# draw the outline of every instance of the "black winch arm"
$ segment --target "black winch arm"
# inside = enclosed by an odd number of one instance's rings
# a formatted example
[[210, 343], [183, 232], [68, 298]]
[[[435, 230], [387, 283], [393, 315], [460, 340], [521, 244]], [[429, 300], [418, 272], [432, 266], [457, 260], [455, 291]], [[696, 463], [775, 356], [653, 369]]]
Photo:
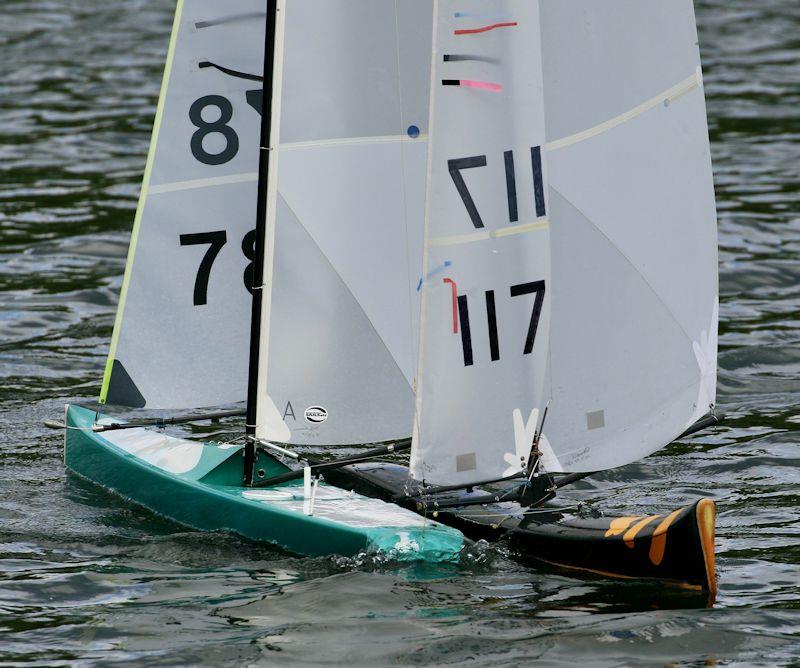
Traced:
[[[145, 427], [164, 427], [170, 425], [184, 424], [192, 422], [209, 420], [214, 421], [231, 417], [241, 417], [246, 415], [246, 411], [240, 409], [199, 414], [192, 414], [183, 416], [160, 418], [151, 418], [127, 422], [117, 422], [105, 424], [95, 424], [91, 431], [98, 432]], [[66, 429], [66, 424], [53, 420], [44, 420], [44, 426], [53, 429]]]
[[393, 453], [402, 452], [411, 448], [411, 441], [388, 444], [366, 451], [354, 456], [325, 462], [309, 461], [310, 466], [290, 471], [286, 473], [253, 482], [251, 487], [268, 487], [303, 478], [305, 469], [310, 467], [312, 475], [323, 474], [327, 471], [338, 469], [352, 464], [363, 463], [370, 460]]
[[396, 496], [391, 499], [395, 502], [406, 500], [413, 500], [425, 496], [440, 494], [453, 491], [465, 490], [469, 492], [475, 487], [480, 487], [492, 484], [497, 484], [521, 479], [525, 477], [525, 473], [521, 471], [518, 473], [498, 479], [494, 478], [472, 483], [468, 485], [460, 484], [437, 486], [421, 487], [411, 493]]
[[[489, 479], [468, 484], [458, 484], [443, 486], [422, 487], [410, 493], [396, 496], [392, 498], [393, 502], [422, 500], [423, 498], [449, 492], [463, 490], [470, 492], [476, 487], [498, 484], [520, 480], [528, 477], [524, 470], [506, 477]], [[595, 474], [595, 472], [568, 474], [556, 481], [552, 477], [552, 475], [542, 471], [541, 476], [549, 476], [552, 486], [556, 489], [575, 481]], [[488, 500], [478, 503], [491, 503], [496, 501], [495, 497], [502, 496], [505, 492], [484, 495]], [[521, 489], [529, 485], [527, 481], [521, 485], [512, 489]]]
[[417, 499], [418, 506], [431, 511], [453, 508], [507, 502], [516, 502], [525, 507], [538, 507], [555, 497], [556, 487], [550, 474], [542, 473], [535, 475], [521, 484], [506, 490], [493, 493], [481, 494], [468, 499], [460, 498], [439, 501], [435, 499]]

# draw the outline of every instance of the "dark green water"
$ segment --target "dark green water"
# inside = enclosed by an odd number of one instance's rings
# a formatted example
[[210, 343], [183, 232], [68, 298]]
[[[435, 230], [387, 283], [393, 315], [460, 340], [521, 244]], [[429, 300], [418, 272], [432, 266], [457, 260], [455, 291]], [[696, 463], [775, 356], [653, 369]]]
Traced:
[[502, 547], [477, 549], [457, 567], [420, 569], [329, 559], [300, 559], [228, 536], [191, 533], [129, 506], [65, 474], [61, 460], [61, 435], [43, 429], [41, 420], [58, 416], [64, 402], [95, 397], [108, 344], [174, 6], [172, 0], [3, 0], [0, 19], [0, 664], [69, 665], [127, 663], [138, 665], [250, 663], [383, 665], [454, 664], [629, 665], [789, 665], [800, 655], [800, 474], [800, 187], [800, 7], [796, 0], [702, 0], [698, 5], [718, 192], [722, 298], [720, 404], [731, 416], [724, 429], [671, 446], [643, 462], [602, 476], [570, 493], [612, 513], [664, 512], [703, 494], [719, 502], [718, 563], [721, 591], [713, 609], [693, 595], [657, 586], [555, 576], [517, 565], [506, 557]]

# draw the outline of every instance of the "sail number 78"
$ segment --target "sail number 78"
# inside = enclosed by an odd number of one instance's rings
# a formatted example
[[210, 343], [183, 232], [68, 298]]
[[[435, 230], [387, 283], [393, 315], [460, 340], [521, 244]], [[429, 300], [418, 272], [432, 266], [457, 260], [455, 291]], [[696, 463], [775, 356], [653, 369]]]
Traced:
[[[227, 242], [227, 232], [223, 230], [209, 232], [180, 234], [180, 246], [209, 245], [199, 265], [194, 284], [193, 301], [194, 306], [205, 306], [208, 302], [208, 289], [211, 270], [218, 255]], [[254, 280], [255, 240], [256, 230], [250, 230], [244, 237], [241, 244], [242, 253], [246, 259], [251, 262], [245, 267], [243, 278], [245, 288], [252, 293]]]

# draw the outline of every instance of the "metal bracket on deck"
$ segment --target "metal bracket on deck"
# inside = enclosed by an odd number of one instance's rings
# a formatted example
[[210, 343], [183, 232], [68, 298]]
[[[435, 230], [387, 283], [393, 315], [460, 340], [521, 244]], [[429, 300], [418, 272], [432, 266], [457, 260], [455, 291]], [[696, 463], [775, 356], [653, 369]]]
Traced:
[[526, 483], [521, 489], [518, 500], [521, 506], [528, 507], [534, 507], [542, 505], [556, 496], [557, 487], [551, 475], [545, 472], [540, 473], [533, 473]]

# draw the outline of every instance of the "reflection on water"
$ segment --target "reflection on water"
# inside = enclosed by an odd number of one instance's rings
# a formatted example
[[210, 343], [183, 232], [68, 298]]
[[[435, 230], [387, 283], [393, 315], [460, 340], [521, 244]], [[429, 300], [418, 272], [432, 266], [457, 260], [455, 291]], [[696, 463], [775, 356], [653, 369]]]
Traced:
[[109, 338], [174, 4], [171, 0], [82, 0], [5, 0], [0, 35], [0, 469], [0, 661], [64, 662], [133, 661], [142, 664], [236, 662], [273, 659], [304, 665], [337, 661], [358, 665], [464, 662], [473, 658], [489, 665], [543, 659], [551, 663], [662, 664], [696, 660], [788, 663], [800, 651], [798, 499], [800, 372], [800, 113], [800, 11], [795, 0], [704, 0], [698, 3], [719, 206], [721, 255], [720, 403], [730, 417], [723, 429], [675, 444], [647, 460], [576, 486], [570, 495], [611, 513], [656, 513], [701, 495], [711, 495], [719, 504], [718, 561], [721, 591], [713, 610], [697, 594], [634, 582], [619, 583], [539, 572], [510, 561], [503, 546], [476, 546], [459, 566], [420, 569], [337, 559], [300, 559], [228, 536], [193, 533], [122, 503], [63, 472], [60, 437], [42, 429], [41, 420], [57, 416], [64, 401], [95, 396]]

